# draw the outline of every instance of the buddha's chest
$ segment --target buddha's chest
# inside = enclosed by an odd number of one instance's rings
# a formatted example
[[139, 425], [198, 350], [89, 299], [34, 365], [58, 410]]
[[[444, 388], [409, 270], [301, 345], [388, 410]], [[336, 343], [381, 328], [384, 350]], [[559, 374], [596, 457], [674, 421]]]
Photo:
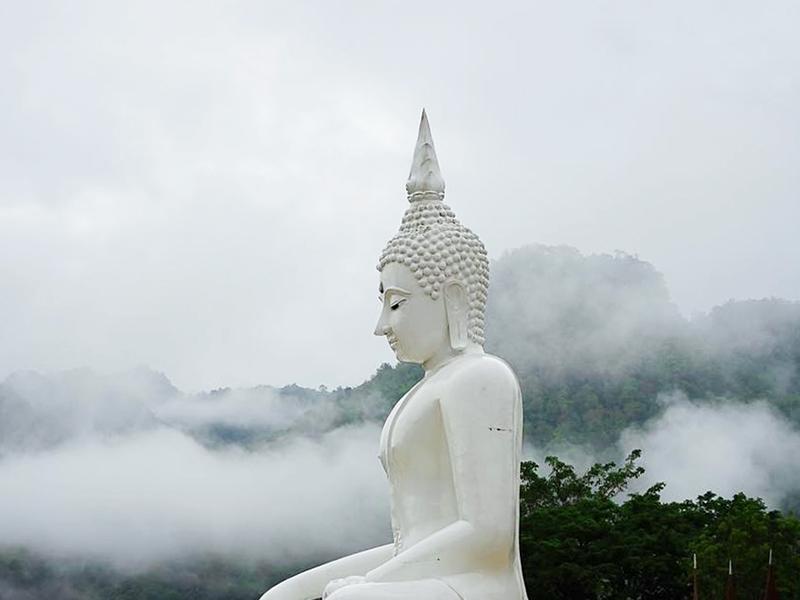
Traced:
[[417, 481], [437, 479], [447, 474], [449, 480], [449, 460], [445, 429], [440, 406], [440, 394], [435, 386], [430, 386], [427, 390], [424, 386], [412, 391], [397, 404], [384, 425], [381, 440], [381, 461], [391, 480], [410, 479]]

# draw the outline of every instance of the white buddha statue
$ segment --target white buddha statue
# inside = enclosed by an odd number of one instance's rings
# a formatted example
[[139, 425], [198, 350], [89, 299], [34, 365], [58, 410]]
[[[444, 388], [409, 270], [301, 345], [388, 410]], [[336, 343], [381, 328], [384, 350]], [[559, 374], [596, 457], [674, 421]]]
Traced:
[[379, 263], [382, 309], [374, 334], [384, 336], [400, 361], [422, 364], [426, 375], [394, 407], [382, 430], [379, 456], [389, 481], [393, 543], [333, 561], [284, 581], [263, 595], [262, 600], [448, 600], [526, 600], [518, 547], [518, 503], [522, 432], [521, 394], [516, 377], [506, 362], [483, 352], [483, 325], [488, 283], [487, 253], [477, 236], [460, 224], [444, 201], [444, 186], [424, 110], [407, 189], [409, 204], [399, 231], [384, 249]]

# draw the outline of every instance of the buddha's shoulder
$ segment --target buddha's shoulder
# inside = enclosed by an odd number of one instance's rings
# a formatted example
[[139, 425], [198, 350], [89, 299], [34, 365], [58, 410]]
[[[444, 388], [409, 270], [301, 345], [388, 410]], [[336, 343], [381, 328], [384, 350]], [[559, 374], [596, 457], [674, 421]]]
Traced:
[[464, 355], [449, 365], [446, 381], [444, 383], [460, 391], [467, 389], [478, 391], [508, 392], [514, 394], [518, 393], [519, 387], [518, 381], [511, 367], [503, 359], [487, 353]]

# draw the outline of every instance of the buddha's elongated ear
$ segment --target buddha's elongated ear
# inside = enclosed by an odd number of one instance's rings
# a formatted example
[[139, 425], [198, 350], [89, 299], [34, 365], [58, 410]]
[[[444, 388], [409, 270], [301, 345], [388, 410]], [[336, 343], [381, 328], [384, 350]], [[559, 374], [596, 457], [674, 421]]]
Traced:
[[452, 349], [457, 350], [462, 350], [467, 347], [468, 339], [467, 333], [468, 321], [468, 310], [469, 308], [466, 291], [463, 285], [457, 281], [448, 281], [444, 287], [444, 300], [449, 332], [450, 341]]

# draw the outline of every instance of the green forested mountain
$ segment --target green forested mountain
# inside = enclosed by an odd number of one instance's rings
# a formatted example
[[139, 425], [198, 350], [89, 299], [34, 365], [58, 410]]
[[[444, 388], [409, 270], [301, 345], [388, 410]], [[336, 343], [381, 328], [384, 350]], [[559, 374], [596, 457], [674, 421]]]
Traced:
[[[602, 449], [616, 442], [621, 429], [644, 422], [660, 412], [659, 394], [680, 391], [692, 400], [733, 399], [747, 402], [764, 398], [794, 422], [800, 424], [800, 303], [777, 299], [730, 301], [688, 321], [671, 302], [663, 277], [648, 263], [626, 254], [585, 256], [569, 247], [530, 246], [507, 254], [492, 264], [492, 281], [487, 311], [487, 350], [507, 360], [516, 369], [524, 394], [526, 439], [540, 448], [561, 441]], [[16, 374], [0, 386], [0, 412], [8, 417], [0, 423], [0, 455], [7, 443], [54, 444], [72, 435], [64, 426], [76, 420], [76, 407], [85, 407], [87, 398], [96, 400], [86, 409], [102, 433], [146, 426], [155, 419], [181, 428], [209, 446], [234, 444], [255, 447], [285, 436], [318, 435], [349, 423], [384, 420], [394, 402], [423, 375], [418, 365], [381, 365], [369, 380], [355, 387], [309, 389], [294, 385], [281, 388], [222, 389], [192, 396], [182, 395], [162, 375], [140, 370], [124, 376], [124, 382], [88, 376], [85, 370], [63, 373], [53, 380], [34, 373]], [[177, 398], [194, 406], [227, 405], [233, 409], [239, 402], [260, 403], [274, 418], [249, 420], [242, 418], [187, 420], [169, 406]], [[47, 403], [44, 417], [32, 408], [31, 396], [63, 400]], [[56, 412], [66, 415], [57, 421], [46, 417]]]
[[[516, 370], [523, 390], [526, 439], [540, 447], [559, 441], [591, 445], [600, 450], [615, 442], [623, 428], [644, 422], [659, 412], [658, 394], [679, 391], [696, 401], [724, 398], [746, 401], [766, 399], [790, 419], [800, 425], [800, 303], [776, 299], [730, 301], [690, 321], [681, 316], [671, 302], [662, 276], [649, 264], [627, 254], [584, 256], [572, 248], [534, 246], [515, 251], [494, 262], [487, 318], [487, 350], [506, 359]], [[334, 391], [335, 401], [343, 408], [341, 419], [384, 418], [392, 404], [422, 375], [419, 367], [403, 364], [393, 367], [382, 365], [372, 379], [357, 388]]]

